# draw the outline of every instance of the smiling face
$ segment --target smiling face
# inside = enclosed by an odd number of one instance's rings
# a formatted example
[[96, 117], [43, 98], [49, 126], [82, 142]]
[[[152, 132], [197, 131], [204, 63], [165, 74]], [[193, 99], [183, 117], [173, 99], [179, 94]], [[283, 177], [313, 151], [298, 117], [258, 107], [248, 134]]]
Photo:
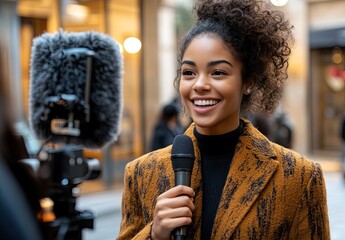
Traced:
[[237, 128], [239, 124], [240, 107], [242, 97], [247, 88], [243, 84], [241, 75], [242, 65], [235, 57], [230, 50], [219, 37], [203, 34], [194, 38], [186, 49], [182, 59], [180, 84], [179, 89], [183, 103], [196, 125], [197, 131], [202, 134], [213, 135], [227, 133]]

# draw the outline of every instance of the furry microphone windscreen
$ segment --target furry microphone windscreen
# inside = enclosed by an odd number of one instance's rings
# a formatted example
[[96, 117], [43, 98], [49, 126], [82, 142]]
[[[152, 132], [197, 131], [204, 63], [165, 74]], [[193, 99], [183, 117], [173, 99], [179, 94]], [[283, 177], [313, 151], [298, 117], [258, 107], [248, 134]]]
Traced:
[[[99, 148], [112, 141], [116, 140], [120, 131], [120, 120], [122, 116], [122, 72], [123, 68], [122, 55], [120, 51], [119, 46], [110, 36], [96, 32], [72, 32], [68, 33], [61, 30], [56, 33], [46, 33], [38, 37], [34, 38], [32, 48], [30, 64], [30, 123], [33, 130], [38, 138], [47, 142], [71, 144], [80, 144], [86, 147], [93, 148]], [[61, 107], [54, 110], [50, 109], [51, 103], [47, 103], [48, 99], [52, 99], [52, 97], [67, 95], [75, 95], [79, 100], [79, 102], [85, 98], [85, 88], [87, 76], [87, 58], [76, 54], [66, 54], [67, 51], [74, 48], [91, 50], [94, 54], [92, 57], [91, 78], [89, 104], [90, 113], [88, 122], [81, 120], [80, 127], [80, 134], [73, 136], [69, 134], [58, 134], [52, 133], [51, 126], [51, 122], [47, 122], [47, 115], [51, 115], [49, 120], [61, 118], [66, 116], [62, 114]], [[78, 109], [78, 106], [71, 109]]]

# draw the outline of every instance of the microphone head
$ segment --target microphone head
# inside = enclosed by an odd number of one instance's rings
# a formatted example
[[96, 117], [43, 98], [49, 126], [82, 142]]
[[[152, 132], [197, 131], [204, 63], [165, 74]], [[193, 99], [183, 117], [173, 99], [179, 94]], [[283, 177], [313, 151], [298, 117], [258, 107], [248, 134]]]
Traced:
[[195, 157], [194, 154], [194, 147], [191, 138], [186, 135], [180, 134], [182, 135], [179, 135], [175, 136], [172, 146], [171, 159], [173, 168], [175, 172], [178, 171], [185, 171], [192, 172]]
[[120, 131], [120, 120], [122, 116], [122, 56], [119, 46], [110, 36], [96, 32], [83, 32], [67, 33], [61, 30], [54, 34], [46, 33], [34, 39], [32, 48], [30, 64], [30, 124], [39, 140], [49, 141], [53, 143], [77, 144], [92, 148], [98, 148], [111, 141], [116, 140]]

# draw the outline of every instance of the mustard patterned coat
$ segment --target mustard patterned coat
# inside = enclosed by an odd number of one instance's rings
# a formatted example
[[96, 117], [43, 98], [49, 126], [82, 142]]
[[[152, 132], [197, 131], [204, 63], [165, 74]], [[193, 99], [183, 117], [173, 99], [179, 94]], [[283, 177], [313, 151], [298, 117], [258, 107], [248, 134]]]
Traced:
[[[249, 240], [260, 239], [278, 240], [287, 239], [300, 240], [315, 239], [329, 240], [330, 236], [325, 184], [322, 171], [319, 165], [299, 154], [271, 142], [256, 129], [249, 121], [242, 119], [244, 125], [226, 181], [214, 222], [211, 239], [245, 239]], [[149, 239], [156, 200], [159, 195], [174, 186], [174, 174], [170, 160], [171, 146], [149, 153], [127, 164], [125, 172], [122, 205], [122, 217], [120, 231], [117, 239]], [[200, 239], [201, 229], [202, 193], [203, 195], [200, 155], [193, 131], [196, 125], [192, 124], [185, 133], [192, 138], [196, 157], [192, 174], [191, 185], [195, 192], [195, 209], [193, 213], [193, 222], [189, 227], [188, 233], [191, 239]]]

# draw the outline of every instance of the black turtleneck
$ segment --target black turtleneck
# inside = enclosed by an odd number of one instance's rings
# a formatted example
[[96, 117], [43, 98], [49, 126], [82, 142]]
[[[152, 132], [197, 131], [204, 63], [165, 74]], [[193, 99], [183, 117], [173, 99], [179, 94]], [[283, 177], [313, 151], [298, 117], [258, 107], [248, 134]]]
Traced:
[[194, 134], [197, 140], [197, 141], [201, 156], [203, 187], [203, 199], [202, 216], [201, 239], [210, 240], [212, 228], [218, 206], [232, 160], [237, 142], [242, 130], [242, 122], [239, 126], [236, 130], [220, 135], [203, 135], [194, 130]]

